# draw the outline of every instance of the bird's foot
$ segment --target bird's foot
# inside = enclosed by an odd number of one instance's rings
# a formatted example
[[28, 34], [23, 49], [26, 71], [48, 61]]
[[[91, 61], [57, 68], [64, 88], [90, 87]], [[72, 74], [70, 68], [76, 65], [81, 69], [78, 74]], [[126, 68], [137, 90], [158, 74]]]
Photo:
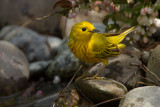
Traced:
[[107, 78], [103, 77], [99, 77], [96, 75], [95, 75], [91, 77], [87, 77], [83, 78], [83, 80], [87, 80], [91, 79], [94, 80], [92, 79], [104, 80]]
[[81, 79], [88, 77], [89, 77], [88, 73], [86, 72], [85, 72], [75, 80], [76, 82]]

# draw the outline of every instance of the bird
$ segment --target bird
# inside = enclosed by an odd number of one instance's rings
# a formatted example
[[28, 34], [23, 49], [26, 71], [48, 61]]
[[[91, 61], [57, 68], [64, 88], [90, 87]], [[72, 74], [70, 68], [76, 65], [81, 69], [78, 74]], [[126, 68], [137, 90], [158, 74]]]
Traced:
[[82, 61], [86, 63], [98, 63], [102, 62], [103, 64], [103, 66], [94, 77], [97, 78], [99, 73], [101, 72], [108, 63], [108, 58], [116, 56], [120, 54], [120, 49], [121, 51], [124, 47], [125, 49], [125, 44], [120, 43], [126, 36], [128, 34], [134, 30], [134, 27], [132, 27], [125, 31], [121, 33], [99, 33], [99, 32], [91, 23], [86, 21], [82, 21], [74, 25], [71, 30], [69, 37], [68, 47], [77, 58]]

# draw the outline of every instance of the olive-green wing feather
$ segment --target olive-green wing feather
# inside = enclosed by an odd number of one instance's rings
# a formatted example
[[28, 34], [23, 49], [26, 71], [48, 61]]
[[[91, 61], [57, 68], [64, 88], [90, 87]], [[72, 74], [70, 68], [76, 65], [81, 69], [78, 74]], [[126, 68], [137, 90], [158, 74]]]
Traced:
[[93, 33], [93, 34], [89, 43], [90, 47], [91, 47], [92, 51], [93, 52], [95, 57], [100, 58], [105, 58], [114, 56], [119, 54], [119, 50], [116, 45], [112, 44], [111, 44], [107, 41], [105, 36], [97, 33]]

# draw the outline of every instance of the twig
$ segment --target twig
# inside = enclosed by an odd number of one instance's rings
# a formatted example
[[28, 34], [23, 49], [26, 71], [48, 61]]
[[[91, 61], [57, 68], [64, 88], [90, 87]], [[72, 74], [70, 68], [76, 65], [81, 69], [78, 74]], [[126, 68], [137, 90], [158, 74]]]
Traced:
[[19, 31], [24, 27], [31, 23], [32, 21], [33, 20], [29, 20], [23, 24], [12, 33], [13, 34], [9, 36], [6, 40], [8, 40], [8, 41]]
[[17, 29], [13, 32], [13, 34], [9, 36], [6, 40], [10, 40], [11, 38], [15, 36], [15, 34], [19, 31], [24, 27], [25, 27], [31, 23], [31, 22], [35, 21], [39, 21], [51, 16], [55, 15], [55, 14], [59, 12], [54, 12], [52, 13], [51, 13], [42, 17], [38, 18], [35, 18], [27, 21], [23, 24]]
[[66, 88], [68, 88], [71, 83], [77, 74], [79, 70], [80, 71], [83, 66], [82, 64], [73, 76], [72, 78], [69, 82]]
[[155, 82], [148, 78], [146, 78], [140, 75], [136, 75], [146, 80], [151, 82], [156, 85], [159, 85], [155, 83]]
[[145, 83], [140, 81], [136, 83], [141, 84], [143, 84], [149, 86], [154, 86], [156, 85]]
[[139, 66], [140, 68], [141, 64], [134, 63], [130, 63], [130, 65], [135, 66]]
[[155, 48], [156, 46], [160, 44], [160, 42], [158, 42], [152, 45], [147, 48], [143, 49], [146, 51], [148, 51]]
[[[68, 88], [75, 77], [79, 71], [79, 69], [80, 71], [83, 66], [82, 64], [75, 73], [69, 82], [66, 87], [67, 90]], [[61, 91], [60, 89], [59, 95], [58, 93], [58, 98], [62, 96], [61, 94], [64, 94], [62, 89]], [[55, 107], [55, 103], [57, 100], [57, 98], [53, 104], [53, 107]], [[65, 88], [64, 87], [64, 89], [65, 89]]]
[[160, 84], [160, 78], [154, 73], [148, 69], [145, 65], [141, 65], [141, 66], [143, 70], [148, 72], [154, 76], [156, 77], [156, 78], [159, 82]]
[[122, 54], [128, 53], [131, 54], [137, 54], [135, 53], [137, 52], [126, 49], [121, 49], [120, 52]]
[[[141, 67], [144, 71], [149, 73], [155, 77], [158, 81], [160, 84], [160, 79], [155, 73], [151, 71], [144, 65], [132, 63], [130, 64], [132, 65]], [[154, 81], [153, 83], [155, 83]]]
[[119, 98], [115, 98], [101, 102], [90, 107], [95, 107], [100, 105], [106, 103], [120, 99], [124, 98], [122, 97], [117, 97]]
[[0, 38], [1, 41], [5, 36], [7, 34], [15, 27], [12, 27], [10, 28], [5, 32], [4, 32]]

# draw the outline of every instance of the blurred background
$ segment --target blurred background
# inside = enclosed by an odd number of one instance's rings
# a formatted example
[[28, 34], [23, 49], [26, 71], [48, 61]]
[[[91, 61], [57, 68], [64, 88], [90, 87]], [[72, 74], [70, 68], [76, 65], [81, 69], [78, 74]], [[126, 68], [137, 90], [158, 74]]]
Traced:
[[[103, 12], [101, 13], [94, 11], [87, 13], [88, 15], [83, 14], [79, 14], [78, 17], [68, 18], [60, 14], [56, 14], [42, 19], [38, 21], [33, 19], [37, 18], [41, 18], [50, 14], [54, 13], [53, 6], [56, 0], [46, 0], [48, 1], [40, 0], [30, 0], [32, 1], [24, 0], [0, 0], [0, 39], [1, 37], [0, 46], [0, 83], [0, 107], [7, 106], [35, 106], [39, 107], [40, 105], [44, 107], [53, 104], [53, 99], [55, 99], [59, 90], [63, 88], [73, 75], [76, 69], [79, 67], [78, 60], [68, 49], [67, 42], [68, 42], [68, 38], [71, 28], [75, 23], [83, 21], [89, 21], [93, 23], [100, 23], [96, 25], [103, 29], [99, 29], [103, 32], [105, 31], [105, 25], [101, 24], [103, 16], [107, 13]], [[61, 10], [60, 8], [56, 8], [54, 12]], [[42, 99], [42, 101], [38, 102], [37, 99]], [[42, 98], [46, 98], [44, 102]]]
[[[94, 24], [95, 28], [100, 30], [100, 32], [118, 32], [133, 26], [137, 27], [135, 31], [125, 39], [124, 43], [126, 43], [129, 50], [134, 51], [135, 55], [125, 56], [121, 56], [109, 63], [109, 67], [104, 69], [119, 71], [119, 68], [123, 68], [124, 74], [123, 76], [118, 73], [112, 74], [112, 72], [106, 73], [105, 71], [101, 75], [106, 77], [110, 77], [122, 83], [127, 86], [127, 89], [132, 89], [140, 85], [136, 83], [142, 79], [130, 71], [140, 71], [139, 66], [133, 67], [126, 64], [125, 61], [144, 64], [158, 74], [156, 71], [160, 69], [158, 65], [159, 61], [156, 62], [148, 60], [154, 48], [159, 44], [160, 38], [160, 28], [159, 14], [160, 5], [158, 0], [144, 0], [146, 1], [138, 0], [123, 0], [119, 1], [113, 0], [45, 0], [0, 0], [0, 107], [10, 106], [21, 107], [52, 107], [54, 102], [57, 98], [59, 90], [64, 88], [81, 64], [80, 64], [78, 60], [71, 52], [68, 48], [68, 39], [72, 26], [76, 23], [83, 21], [88, 21]], [[145, 78], [146, 74], [148, 78], [155, 78], [145, 73], [139, 72], [137, 73]], [[80, 71], [79, 75], [88, 68], [87, 64], [86, 67]], [[119, 67], [113, 66], [118, 63], [116, 61], [120, 62]], [[129, 74], [132, 77], [126, 79]], [[154, 83], [158, 83], [156, 79]], [[158, 53], [156, 57], [159, 58]], [[89, 107], [91, 105], [87, 103]], [[120, 78], [125, 78], [124, 80]]]

